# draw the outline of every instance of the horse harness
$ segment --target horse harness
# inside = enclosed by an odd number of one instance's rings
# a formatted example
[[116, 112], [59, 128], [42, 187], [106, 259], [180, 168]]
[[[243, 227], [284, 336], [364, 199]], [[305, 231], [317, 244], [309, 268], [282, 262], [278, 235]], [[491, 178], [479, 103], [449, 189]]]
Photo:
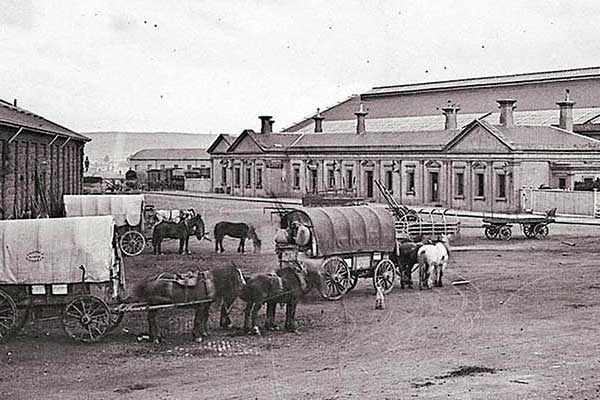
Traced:
[[[166, 277], [171, 273], [161, 273], [156, 279], [175, 283], [180, 286], [184, 289], [184, 296], [185, 302], [188, 302], [188, 292], [190, 289], [196, 287], [201, 281], [204, 286], [205, 291], [208, 293], [208, 288], [206, 284], [207, 278], [207, 273], [198, 271], [189, 271], [185, 273], [179, 273], [173, 274], [173, 277]], [[172, 299], [173, 295], [171, 285], [169, 295]]]
[[307, 270], [305, 266], [300, 262], [299, 261], [295, 261], [295, 262], [288, 263], [296, 276], [300, 284], [300, 288], [303, 293], [305, 293], [306, 292], [308, 288], [308, 284], [306, 280]]

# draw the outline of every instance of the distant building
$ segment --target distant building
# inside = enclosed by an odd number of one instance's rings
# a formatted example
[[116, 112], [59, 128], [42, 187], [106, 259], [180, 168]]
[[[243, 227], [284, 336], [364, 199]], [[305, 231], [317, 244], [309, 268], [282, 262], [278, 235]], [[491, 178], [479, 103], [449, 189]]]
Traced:
[[145, 172], [156, 169], [171, 169], [198, 170], [201, 176], [209, 178], [211, 175], [211, 162], [210, 157], [206, 149], [194, 148], [167, 148], [163, 149], [144, 149], [137, 152], [130, 156], [128, 160], [130, 169], [140, 172]]
[[62, 194], [78, 194], [82, 192], [83, 174], [83, 147], [90, 139], [16, 105], [0, 99], [0, 151], [2, 158], [0, 173], [0, 218], [4, 219], [43, 215], [48, 214], [52, 215], [61, 214]]

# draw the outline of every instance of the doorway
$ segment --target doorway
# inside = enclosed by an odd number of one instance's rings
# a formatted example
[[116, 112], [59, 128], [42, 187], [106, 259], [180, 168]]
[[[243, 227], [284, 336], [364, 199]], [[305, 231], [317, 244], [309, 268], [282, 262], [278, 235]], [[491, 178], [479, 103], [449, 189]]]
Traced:
[[430, 201], [433, 202], [439, 202], [439, 172], [430, 172]]
[[366, 185], [366, 197], [369, 198], [373, 198], [373, 171], [365, 171]]

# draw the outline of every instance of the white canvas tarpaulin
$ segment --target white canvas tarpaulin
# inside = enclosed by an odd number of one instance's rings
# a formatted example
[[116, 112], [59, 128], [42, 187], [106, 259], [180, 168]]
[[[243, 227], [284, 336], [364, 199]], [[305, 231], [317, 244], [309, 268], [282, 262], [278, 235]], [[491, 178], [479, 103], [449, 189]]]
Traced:
[[114, 217], [116, 225], [120, 227], [125, 225], [136, 226], [140, 223], [143, 204], [144, 199], [143, 195], [65, 195], [63, 197], [66, 214], [69, 217], [89, 216], [110, 215]]
[[0, 221], [0, 238], [2, 242], [2, 250], [0, 254], [0, 284], [53, 284], [82, 282], [83, 277], [86, 282], [109, 282], [115, 255], [113, 247], [114, 219], [110, 216], [59, 218], [23, 220], [10, 220]]

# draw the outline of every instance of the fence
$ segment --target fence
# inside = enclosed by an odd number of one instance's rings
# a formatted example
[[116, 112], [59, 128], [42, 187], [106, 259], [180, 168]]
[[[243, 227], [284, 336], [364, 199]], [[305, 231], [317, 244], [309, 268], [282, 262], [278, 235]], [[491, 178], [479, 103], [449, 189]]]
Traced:
[[542, 189], [524, 188], [520, 190], [521, 207], [521, 211], [528, 212], [543, 212], [556, 207], [558, 214], [576, 215], [600, 217], [600, 213], [598, 201], [598, 193], [596, 190], [592, 191], [570, 191], [551, 189]]

